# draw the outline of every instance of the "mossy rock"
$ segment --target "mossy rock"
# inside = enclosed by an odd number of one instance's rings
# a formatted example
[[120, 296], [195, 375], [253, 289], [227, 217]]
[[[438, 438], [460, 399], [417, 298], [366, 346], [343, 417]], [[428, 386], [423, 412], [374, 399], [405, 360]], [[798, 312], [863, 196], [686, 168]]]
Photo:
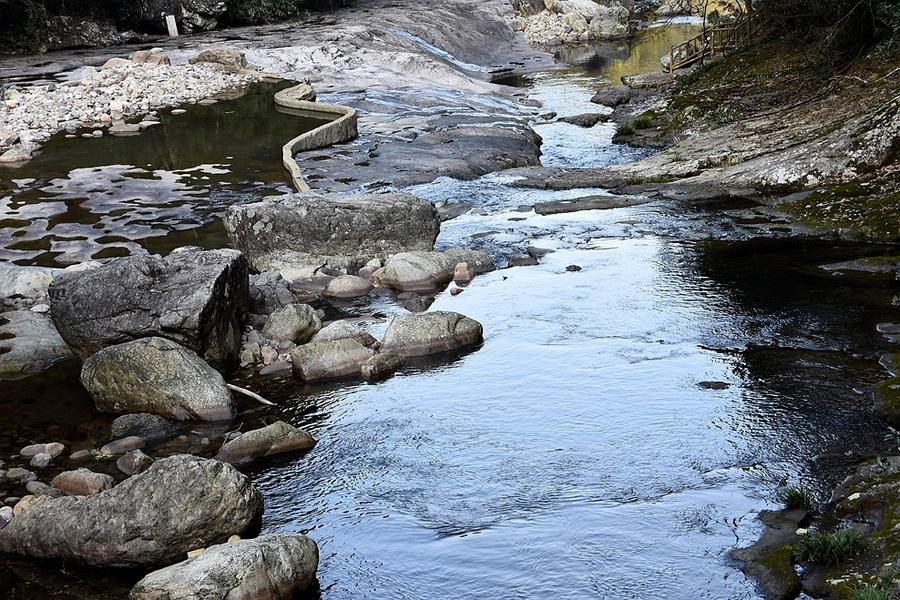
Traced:
[[895, 377], [879, 382], [874, 388], [875, 402], [874, 407], [877, 413], [886, 421], [894, 427], [900, 427], [900, 377]]

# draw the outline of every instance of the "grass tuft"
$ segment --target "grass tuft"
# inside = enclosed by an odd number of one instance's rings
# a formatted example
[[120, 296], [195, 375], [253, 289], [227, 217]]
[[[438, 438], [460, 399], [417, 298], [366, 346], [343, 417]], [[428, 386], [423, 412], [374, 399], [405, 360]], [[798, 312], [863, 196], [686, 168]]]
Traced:
[[868, 541], [860, 534], [850, 529], [843, 529], [832, 532], [817, 532], [809, 534], [802, 542], [800, 546], [800, 558], [807, 562], [831, 566], [840, 564], [864, 552], [869, 546]]
[[866, 586], [868, 587], [856, 588], [851, 591], [850, 600], [894, 600], [894, 595], [888, 590], [882, 588]]
[[790, 486], [783, 486], [778, 489], [776, 493], [776, 500], [783, 505], [784, 509], [791, 510], [802, 509], [807, 511], [811, 511], [812, 505], [812, 500], [808, 491], [804, 487]]

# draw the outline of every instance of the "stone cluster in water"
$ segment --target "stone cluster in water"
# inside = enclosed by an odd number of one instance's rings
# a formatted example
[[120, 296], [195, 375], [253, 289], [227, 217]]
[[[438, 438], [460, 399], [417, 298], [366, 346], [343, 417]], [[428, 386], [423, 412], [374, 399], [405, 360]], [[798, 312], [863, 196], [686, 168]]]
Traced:
[[100, 136], [106, 128], [112, 133], [131, 133], [142, 128], [139, 124], [125, 122], [159, 108], [199, 102], [227, 90], [243, 87], [257, 78], [249, 72], [231, 72], [221, 64], [202, 62], [195, 64], [171, 65], [167, 55], [155, 50], [135, 52], [131, 59], [112, 58], [102, 68], [84, 67], [79, 80], [30, 87], [25, 89], [13, 88], [4, 91], [0, 108], [0, 162], [12, 163], [27, 161], [54, 134], [64, 131], [71, 136], [82, 130], [87, 135]]

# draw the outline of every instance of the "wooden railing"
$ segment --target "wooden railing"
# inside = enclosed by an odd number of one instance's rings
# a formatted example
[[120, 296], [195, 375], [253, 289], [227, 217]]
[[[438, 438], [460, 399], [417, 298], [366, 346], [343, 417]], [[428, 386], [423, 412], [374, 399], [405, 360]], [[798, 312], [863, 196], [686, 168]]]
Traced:
[[736, 22], [718, 25], [707, 29], [689, 40], [671, 48], [669, 55], [669, 63], [666, 70], [671, 73], [678, 69], [691, 65], [708, 57], [733, 51], [747, 43], [752, 39], [754, 32], [754, 18], [752, 13], [740, 16]]

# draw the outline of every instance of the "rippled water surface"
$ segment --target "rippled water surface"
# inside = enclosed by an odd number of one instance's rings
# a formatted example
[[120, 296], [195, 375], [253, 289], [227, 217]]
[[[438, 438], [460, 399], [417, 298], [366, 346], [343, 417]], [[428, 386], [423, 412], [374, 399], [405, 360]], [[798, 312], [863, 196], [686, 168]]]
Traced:
[[[550, 192], [513, 188], [514, 178], [499, 173], [468, 182], [443, 179], [410, 189], [438, 203], [469, 203], [471, 211], [444, 224], [438, 246], [479, 245], [501, 260], [528, 249], [551, 249], [538, 266], [504, 269], [479, 277], [460, 295], [440, 294], [431, 308], [459, 311], [485, 324], [484, 345], [446, 362], [409, 369], [384, 382], [304, 386], [289, 380], [260, 383], [278, 403], [274, 415], [311, 430], [319, 442], [309, 454], [261, 462], [248, 471], [266, 499], [263, 531], [306, 531], [319, 543], [321, 597], [335, 600], [363, 598], [757, 599], [755, 588], [726, 557], [732, 546], [750, 543], [759, 531], [755, 513], [771, 505], [775, 488], [784, 480], [801, 481], [821, 498], [853, 461], [884, 449], [892, 441], [888, 429], [871, 413], [869, 387], [883, 375], [876, 361], [888, 347], [872, 331], [877, 322], [898, 318], [890, 289], [842, 284], [818, 275], [818, 264], [881, 251], [871, 247], [772, 239], [763, 228], [736, 227], [723, 206], [687, 207], [656, 200], [627, 208], [541, 217], [530, 208], [534, 202], [606, 193], [597, 189]], [[229, 190], [280, 190], [281, 175], [253, 165], [258, 149], [240, 155], [225, 169], [218, 151], [184, 162], [177, 144], [159, 142], [174, 156], [157, 150], [122, 167], [67, 163], [43, 185], [74, 201], [65, 214], [83, 210], [84, 222], [66, 224], [66, 231], [115, 229], [124, 194], [82, 191], [124, 189], [144, 176], [167, 182], [169, 191], [187, 179], [189, 189], [173, 205], [159, 198], [128, 202], [129, 226], [141, 231], [139, 205], [144, 201], [158, 210], [163, 227], [197, 226], [233, 199]], [[521, 82], [546, 109], [562, 115], [605, 110], [587, 102], [600, 76], [639, 72], [657, 51], [606, 49], [568, 58], [578, 66], [567, 71], [531, 74]], [[630, 160], [644, 151], [611, 145], [612, 124], [585, 129], [562, 123], [539, 125], [547, 165], [605, 165]], [[19, 201], [22, 224], [6, 224], [49, 248], [5, 248], [3, 257], [43, 261], [65, 242], [49, 225], [62, 208]], [[357, 302], [337, 307], [350, 316], [379, 317], [375, 334], [399, 308], [384, 299], [371, 306]], [[204, 129], [178, 128], [174, 117], [160, 131], [188, 143]], [[71, 145], [86, 156], [118, 141], [104, 138]], [[207, 205], [194, 203], [207, 190], [202, 182], [224, 169]], [[32, 168], [36, 172], [53, 166], [51, 146]], [[16, 387], [15, 393], [39, 403], [41, 393]], [[89, 235], [77, 248], [104, 243]]]

